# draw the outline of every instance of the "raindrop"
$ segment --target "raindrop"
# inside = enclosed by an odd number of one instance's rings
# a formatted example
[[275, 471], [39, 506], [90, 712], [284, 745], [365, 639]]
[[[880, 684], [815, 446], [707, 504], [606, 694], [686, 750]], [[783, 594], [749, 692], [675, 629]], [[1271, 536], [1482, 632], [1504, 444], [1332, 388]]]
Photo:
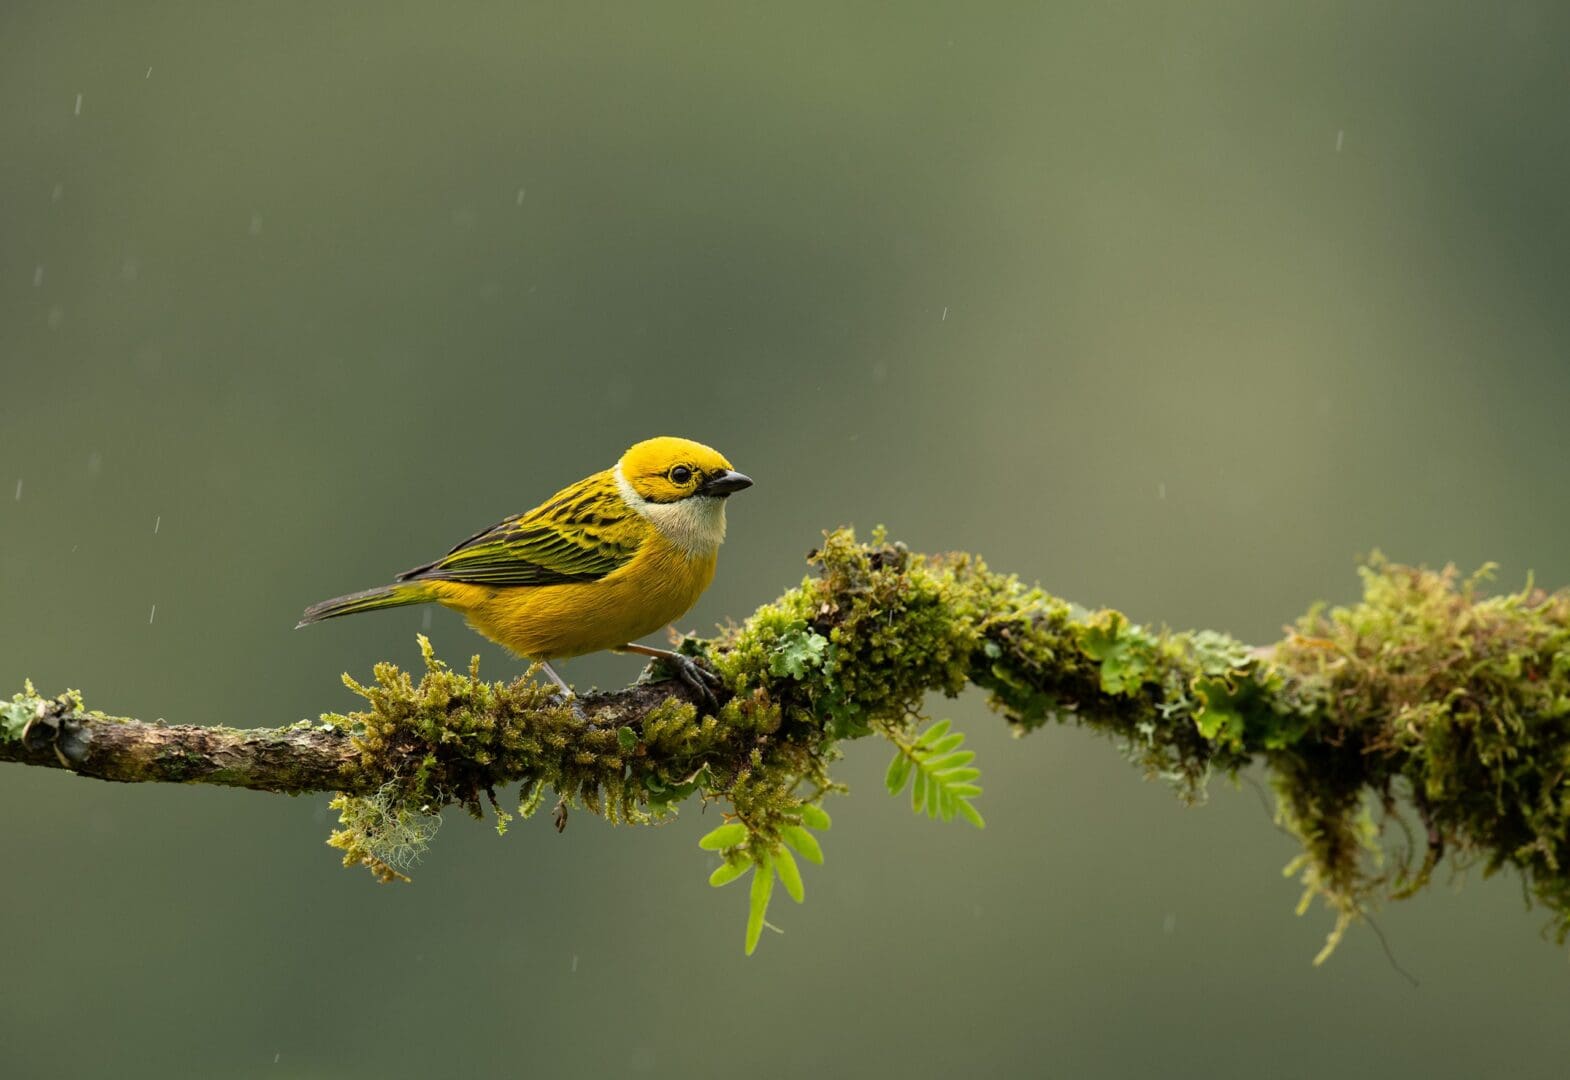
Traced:
[[432, 617], [432, 613], [431, 609], [427, 607], [422, 613], [422, 629], [427, 630], [431, 629]]
[[42, 285], [44, 277], [44, 266], [40, 263], [35, 266], [33, 277], [33, 286], [36, 288]]
[[156, 614], [156, 602], [151, 608], [148, 622], [150, 626], [154, 621]]
[[515, 205], [520, 206], [523, 204], [526, 193], [526, 188], [520, 187], [517, 191], [515, 201]]
[[145, 72], [144, 79], [150, 79], [153, 69], [150, 65]]
[[248, 231], [251, 236], [258, 236], [262, 233], [263, 219], [260, 213], [254, 211], [251, 213]]
[[17, 481], [15, 492], [15, 501], [21, 501], [23, 490], [23, 481], [20, 477]]
[[58, 305], [53, 305], [49, 310], [47, 317], [48, 326], [52, 329], [56, 329], [62, 325], [64, 317], [64, 310], [62, 306]]
[[56, 183], [51, 190], [51, 202], [59, 202], [63, 197], [63, 183]]
[[155, 523], [153, 531], [154, 535], [158, 534], [161, 524], [161, 515], [155, 516]]
[[1157, 489], [1158, 499], [1165, 500], [1167, 495], [1165, 482], [1158, 482]]
[[571, 972], [576, 973], [579, 962], [579, 958], [577, 954], [573, 954], [571, 961]]
[[75, 99], [73, 115], [78, 116], [81, 114], [83, 99], [83, 93], [77, 93]]
[[1344, 139], [1344, 129], [1337, 132], [1335, 150], [1338, 154], [1342, 151]]
[[946, 321], [947, 316], [949, 309], [946, 305], [943, 309], [942, 315], [939, 321]]
[[1177, 917], [1175, 913], [1168, 913], [1164, 916], [1162, 928], [1164, 934], [1169, 935], [1175, 931], [1177, 921]]
[[101, 452], [96, 451], [91, 452], [87, 461], [87, 468], [89, 475], [96, 476], [101, 472], [102, 462]]

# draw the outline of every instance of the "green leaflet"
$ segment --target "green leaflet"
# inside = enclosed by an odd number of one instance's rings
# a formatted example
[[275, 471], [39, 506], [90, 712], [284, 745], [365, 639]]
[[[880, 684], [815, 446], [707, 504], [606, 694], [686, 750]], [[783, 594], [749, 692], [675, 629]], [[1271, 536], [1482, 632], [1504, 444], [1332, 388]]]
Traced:
[[823, 861], [823, 854], [817, 839], [805, 829], [799, 826], [789, 826], [781, 830], [781, 836], [785, 843], [810, 862], [821, 865]]
[[723, 864], [710, 875], [709, 884], [714, 887], [721, 887], [741, 877], [753, 864], [750, 857], [745, 855], [733, 861], [729, 861]]
[[965, 739], [963, 734], [950, 732], [950, 721], [942, 720], [932, 725], [912, 743], [896, 742], [896, 752], [886, 775], [886, 785], [891, 794], [898, 795], [912, 776], [912, 808], [915, 813], [948, 821], [960, 816], [979, 828], [984, 827], [984, 819], [969, 801], [982, 793], [981, 787], [973, 781], [979, 778], [980, 771], [970, 766], [975, 757], [974, 752], [959, 750]]
[[797, 903], [804, 902], [804, 887], [798, 866], [788, 849], [780, 848], [773, 856], [772, 863], [780, 881], [792, 899]]
[[749, 957], [754, 952], [760, 938], [774, 882], [774, 875], [769, 860], [761, 863], [755, 868], [750, 891], [749, 912], [746, 930], [745, 952]]
[[885, 780], [887, 789], [891, 795], [897, 795], [903, 789], [909, 778], [912, 759], [903, 753], [897, 752], [888, 768]]
[[747, 838], [747, 827], [738, 821], [717, 827], [698, 840], [699, 846], [706, 850], [717, 851], [736, 846]]
[[816, 804], [809, 803], [802, 805], [801, 812], [803, 826], [820, 831], [827, 831], [831, 826], [832, 822], [829, 814]]

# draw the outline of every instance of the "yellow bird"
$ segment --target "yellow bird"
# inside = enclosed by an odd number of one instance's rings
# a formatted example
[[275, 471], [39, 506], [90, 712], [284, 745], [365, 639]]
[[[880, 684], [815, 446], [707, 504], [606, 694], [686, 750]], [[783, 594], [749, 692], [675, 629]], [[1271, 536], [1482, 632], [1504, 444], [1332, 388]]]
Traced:
[[458, 544], [443, 557], [399, 575], [392, 584], [323, 601], [308, 608], [296, 628], [351, 613], [432, 602], [460, 611], [476, 631], [540, 666], [570, 701], [574, 694], [549, 661], [606, 650], [658, 657], [712, 703], [708, 681], [716, 677], [681, 654], [634, 643], [685, 614], [713, 580], [719, 547], [726, 533], [726, 497], [753, 484], [714, 449], [684, 438], [658, 437], [632, 445], [613, 467], [578, 481], [527, 513], [514, 515]]

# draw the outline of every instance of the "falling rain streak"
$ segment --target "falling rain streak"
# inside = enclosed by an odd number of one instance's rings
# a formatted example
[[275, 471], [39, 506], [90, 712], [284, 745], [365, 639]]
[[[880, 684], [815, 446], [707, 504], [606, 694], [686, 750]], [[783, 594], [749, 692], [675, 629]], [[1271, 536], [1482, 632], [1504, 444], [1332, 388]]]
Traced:
[[20, 477], [17, 481], [15, 491], [15, 501], [21, 501], [23, 490], [23, 481]]
[[153, 604], [150, 611], [148, 622], [150, 626], [154, 621], [156, 614], [156, 604]]
[[154, 535], [158, 534], [161, 524], [161, 515], [155, 517], [155, 523], [153, 531]]

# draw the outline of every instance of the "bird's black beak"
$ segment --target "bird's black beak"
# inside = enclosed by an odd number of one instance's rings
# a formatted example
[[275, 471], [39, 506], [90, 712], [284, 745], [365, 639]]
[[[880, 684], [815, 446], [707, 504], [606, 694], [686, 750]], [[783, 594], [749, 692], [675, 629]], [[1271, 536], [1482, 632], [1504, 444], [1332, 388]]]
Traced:
[[712, 476], [699, 486], [696, 493], [700, 495], [724, 497], [753, 485], [752, 479], [741, 473], [730, 470]]

